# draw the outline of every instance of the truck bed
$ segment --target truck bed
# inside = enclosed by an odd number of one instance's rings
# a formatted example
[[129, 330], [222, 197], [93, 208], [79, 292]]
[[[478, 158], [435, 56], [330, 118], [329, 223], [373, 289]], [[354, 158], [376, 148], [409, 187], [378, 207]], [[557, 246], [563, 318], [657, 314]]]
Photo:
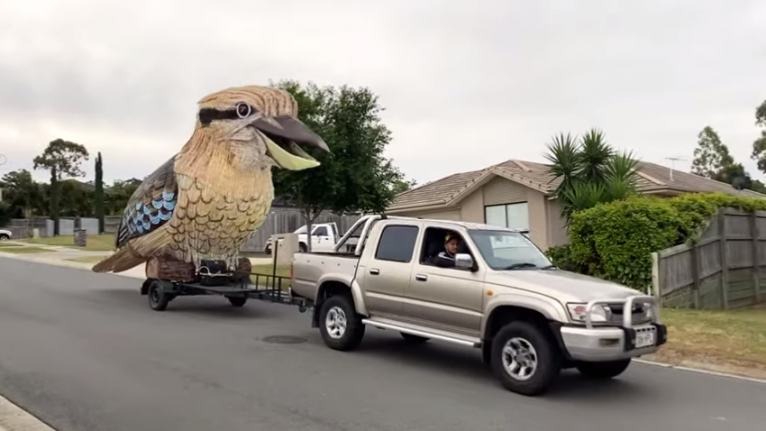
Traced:
[[293, 278], [291, 287], [293, 294], [315, 302], [321, 280], [328, 279], [344, 282], [350, 285], [355, 276], [360, 257], [352, 253], [311, 252], [313, 253], [295, 253], [293, 264]]

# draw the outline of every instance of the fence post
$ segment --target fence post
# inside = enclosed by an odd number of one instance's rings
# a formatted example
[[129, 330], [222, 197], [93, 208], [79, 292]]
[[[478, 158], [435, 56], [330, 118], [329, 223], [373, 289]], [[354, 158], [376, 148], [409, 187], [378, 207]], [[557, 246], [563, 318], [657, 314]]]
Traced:
[[693, 279], [692, 293], [693, 309], [700, 309], [700, 293], [701, 275], [699, 257], [699, 248], [696, 240], [691, 246], [691, 268]]
[[726, 221], [726, 208], [720, 208], [718, 214], [719, 245], [721, 264], [721, 292], [724, 310], [729, 308], [728, 298], [729, 280], [729, 268], [727, 246]]
[[754, 286], [755, 303], [758, 304], [760, 301], [760, 280], [761, 270], [759, 250], [760, 236], [758, 225], [758, 212], [756, 211], [751, 214], [751, 227], [752, 249], [752, 256], [753, 268], [752, 270]]
[[652, 286], [653, 294], [659, 304], [660, 308], [662, 305], [662, 296], [660, 288], [659, 271], [659, 263], [660, 261], [658, 252], [651, 253], [652, 261]]

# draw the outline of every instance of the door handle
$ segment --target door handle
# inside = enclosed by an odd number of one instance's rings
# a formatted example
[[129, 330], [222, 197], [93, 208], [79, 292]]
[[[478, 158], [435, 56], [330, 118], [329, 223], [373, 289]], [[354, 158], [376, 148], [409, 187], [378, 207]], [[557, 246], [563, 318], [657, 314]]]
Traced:
[[427, 281], [428, 278], [427, 275], [419, 274], [415, 276], [415, 279], [418, 281]]
[[380, 269], [370, 269], [370, 274], [374, 275], [378, 275], [380, 271], [378, 270]]

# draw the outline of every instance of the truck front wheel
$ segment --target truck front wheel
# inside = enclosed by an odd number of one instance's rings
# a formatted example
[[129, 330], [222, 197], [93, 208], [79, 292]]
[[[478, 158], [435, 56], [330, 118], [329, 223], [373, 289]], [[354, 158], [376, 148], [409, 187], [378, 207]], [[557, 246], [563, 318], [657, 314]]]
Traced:
[[606, 380], [617, 376], [623, 373], [627, 369], [631, 362], [630, 358], [621, 360], [605, 362], [579, 362], [575, 365], [578, 370], [584, 377], [597, 380]]
[[562, 358], [555, 343], [547, 333], [532, 323], [524, 321], [514, 321], [501, 328], [493, 339], [491, 354], [491, 360], [493, 371], [504, 387], [513, 392], [529, 396], [538, 395], [546, 391], [558, 376], [561, 369]]
[[361, 342], [363, 338], [365, 330], [365, 326], [362, 322], [361, 316], [357, 314], [351, 298], [346, 295], [334, 295], [324, 301], [321, 307], [319, 319], [320, 332], [324, 342], [327, 346], [334, 350], [347, 351], [356, 348]]

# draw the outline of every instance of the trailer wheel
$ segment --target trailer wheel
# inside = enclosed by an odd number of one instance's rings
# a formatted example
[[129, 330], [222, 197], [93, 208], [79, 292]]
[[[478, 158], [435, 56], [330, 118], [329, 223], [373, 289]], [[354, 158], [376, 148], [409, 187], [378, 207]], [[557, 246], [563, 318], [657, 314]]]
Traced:
[[147, 294], [150, 308], [156, 311], [164, 311], [172, 298], [171, 294], [166, 291], [165, 286], [165, 282], [158, 280], [153, 280], [149, 285]]
[[243, 307], [246, 303], [248, 299], [246, 296], [229, 296], [227, 298], [232, 306], [237, 307]]
[[321, 307], [319, 319], [320, 332], [324, 342], [327, 346], [334, 350], [347, 351], [356, 348], [361, 342], [363, 338], [365, 330], [365, 326], [362, 322], [361, 316], [357, 314], [351, 298], [346, 295], [334, 295], [324, 301]]

